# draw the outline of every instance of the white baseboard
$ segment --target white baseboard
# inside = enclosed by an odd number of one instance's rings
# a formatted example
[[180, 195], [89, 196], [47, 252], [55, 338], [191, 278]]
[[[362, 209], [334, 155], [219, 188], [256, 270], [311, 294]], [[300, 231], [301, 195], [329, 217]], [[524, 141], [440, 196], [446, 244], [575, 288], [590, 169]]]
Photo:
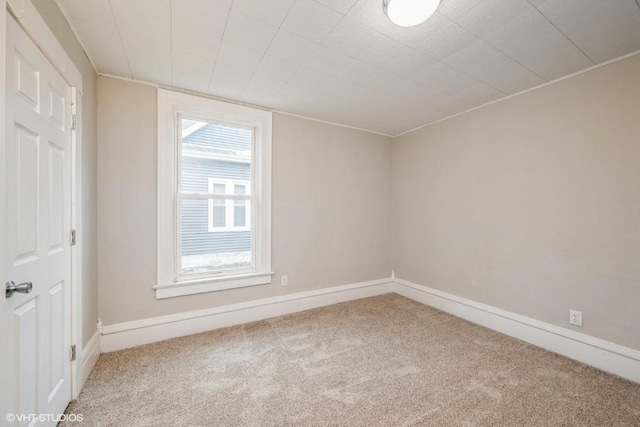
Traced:
[[640, 383], [640, 351], [626, 347], [597, 338], [491, 306], [473, 301], [394, 277], [394, 292], [403, 296], [497, 331], [570, 358], [633, 381]]
[[79, 393], [87, 380], [95, 365], [101, 353], [100, 326], [98, 326], [97, 330], [87, 344], [82, 350], [80, 361], [78, 392]]
[[397, 278], [391, 278], [359, 283], [235, 304], [226, 306], [116, 324], [102, 327], [100, 339], [96, 333], [82, 353], [81, 384], [85, 382], [101, 351], [109, 352], [207, 331], [251, 322], [344, 302], [393, 292], [494, 330], [636, 382], [640, 383], [640, 351], [501, 309]]
[[186, 312], [173, 315], [151, 318], [105, 326], [102, 328], [101, 345], [103, 352], [109, 352], [178, 337], [265, 319], [353, 300], [390, 293], [393, 291], [393, 284], [389, 278], [293, 294], [202, 310]]

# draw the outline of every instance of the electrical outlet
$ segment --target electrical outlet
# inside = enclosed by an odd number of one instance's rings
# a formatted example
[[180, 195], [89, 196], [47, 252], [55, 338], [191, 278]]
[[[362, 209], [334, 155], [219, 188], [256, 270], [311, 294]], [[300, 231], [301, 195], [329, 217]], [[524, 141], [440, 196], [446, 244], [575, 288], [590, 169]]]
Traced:
[[287, 275], [283, 275], [281, 278], [281, 286], [288, 286], [288, 277]]
[[570, 310], [570, 324], [581, 327], [583, 326], [583, 313], [580, 311], [574, 310]]

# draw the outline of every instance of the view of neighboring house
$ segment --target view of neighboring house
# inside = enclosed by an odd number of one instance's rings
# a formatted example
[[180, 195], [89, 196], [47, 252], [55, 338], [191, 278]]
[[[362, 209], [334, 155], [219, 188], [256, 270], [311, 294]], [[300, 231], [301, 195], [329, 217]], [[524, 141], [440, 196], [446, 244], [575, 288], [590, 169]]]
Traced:
[[[253, 131], [249, 129], [199, 121], [182, 119], [182, 136], [181, 193], [188, 193], [231, 195], [250, 195], [251, 155]], [[219, 199], [182, 199], [182, 267], [185, 272], [196, 273], [202, 270], [241, 268], [251, 264], [251, 209], [249, 200]]]

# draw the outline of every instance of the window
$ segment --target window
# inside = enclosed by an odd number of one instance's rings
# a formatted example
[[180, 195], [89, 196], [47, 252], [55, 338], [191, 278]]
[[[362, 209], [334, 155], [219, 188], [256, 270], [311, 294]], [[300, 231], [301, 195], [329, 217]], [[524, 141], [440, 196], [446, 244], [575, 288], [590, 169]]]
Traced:
[[158, 196], [158, 282], [155, 287], [157, 299], [269, 283], [271, 282], [270, 239], [271, 113], [265, 111], [159, 89]]
[[[247, 205], [248, 200], [216, 199], [209, 200], [208, 211], [208, 232], [215, 232], [250, 231], [250, 210]], [[209, 192], [212, 194], [218, 194], [223, 195], [228, 194], [244, 196], [249, 194], [249, 181], [216, 180], [215, 178], [209, 178]]]

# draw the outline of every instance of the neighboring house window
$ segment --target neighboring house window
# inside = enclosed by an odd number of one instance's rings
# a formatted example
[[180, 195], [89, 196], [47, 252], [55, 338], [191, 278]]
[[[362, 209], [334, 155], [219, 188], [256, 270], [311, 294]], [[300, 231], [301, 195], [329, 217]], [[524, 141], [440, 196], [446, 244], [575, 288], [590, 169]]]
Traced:
[[[209, 200], [208, 211], [208, 232], [225, 232], [250, 231], [250, 210], [247, 205], [249, 200], [216, 199], [214, 200]], [[248, 195], [250, 186], [248, 181], [217, 180], [214, 178], [209, 178], [209, 192], [212, 194], [218, 194], [222, 195], [229, 194], [240, 196]]]
[[251, 108], [165, 90], [159, 90], [158, 213], [158, 282], [155, 287], [157, 299], [269, 283], [271, 279], [270, 235], [271, 213], [271, 113]]

